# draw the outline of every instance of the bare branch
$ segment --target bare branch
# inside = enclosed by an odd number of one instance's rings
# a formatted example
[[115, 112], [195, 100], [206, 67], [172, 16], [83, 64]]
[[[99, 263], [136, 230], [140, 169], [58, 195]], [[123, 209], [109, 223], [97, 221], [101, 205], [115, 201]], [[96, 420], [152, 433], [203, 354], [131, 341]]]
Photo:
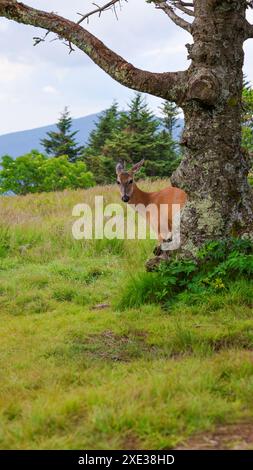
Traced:
[[166, 13], [175, 24], [184, 29], [190, 33], [191, 33], [191, 24], [182, 18], [177, 15], [174, 10], [172, 6], [170, 6], [165, 2], [167, 1], [156, 1], [152, 2], [154, 3], [157, 9], [161, 9], [162, 10]]
[[[103, 12], [110, 10], [114, 11], [116, 18], [117, 16], [116, 8], [116, 4], [122, 5], [121, 4], [121, 3], [123, 0], [112, 0], [107, 3], [101, 6], [100, 6], [95, 3], [92, 4], [95, 6], [96, 6], [96, 8], [86, 14], [79, 13], [77, 14], [82, 16], [81, 17], [79, 21], [76, 23], [80, 24], [84, 21], [86, 20], [88, 24], [90, 16], [97, 14], [99, 15], [99, 18]], [[129, 0], [124, 0], [126, 2]]]
[[0, 16], [13, 20], [19, 23], [30, 25], [41, 28], [54, 33], [59, 37], [67, 41], [68, 45], [72, 43], [85, 53], [102, 69], [114, 79], [123, 85], [139, 91], [149, 93], [154, 95], [180, 104], [185, 94], [188, 71], [182, 72], [154, 73], [136, 68], [131, 64], [110, 49], [95, 36], [78, 24], [55, 14], [38, 10], [13, 0], [0, 0]]
[[179, 0], [178, 0], [178, 4], [179, 2], [182, 6], [189, 7], [194, 7], [194, 0], [191, 2], [186, 2]]
[[194, 18], [195, 14], [194, 16], [194, 12], [195, 11], [191, 10], [183, 5], [182, 2], [178, 1], [173, 1], [173, 4], [176, 8], [189, 16], [193, 16]]

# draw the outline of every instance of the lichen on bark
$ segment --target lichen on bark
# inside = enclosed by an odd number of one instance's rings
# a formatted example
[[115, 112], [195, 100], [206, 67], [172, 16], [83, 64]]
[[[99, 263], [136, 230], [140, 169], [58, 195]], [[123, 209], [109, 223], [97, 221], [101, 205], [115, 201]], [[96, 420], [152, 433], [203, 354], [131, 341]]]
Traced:
[[[194, 44], [187, 46], [192, 62], [189, 71], [189, 86], [197, 73], [201, 78], [201, 70], [206, 70], [206, 77], [213, 75], [213, 89], [209, 100], [196, 99], [190, 89], [185, 100], [181, 105], [185, 115], [185, 127], [181, 142], [184, 148], [184, 157], [180, 166], [172, 177], [172, 184], [184, 188], [190, 199], [182, 214], [182, 250], [189, 253], [189, 245], [192, 252], [206, 240], [221, 238], [234, 234], [239, 236], [245, 233], [253, 233], [253, 202], [252, 191], [247, 180], [249, 166], [246, 153], [241, 150], [241, 99], [243, 83], [242, 69], [244, 56], [243, 49], [245, 34], [243, 26], [246, 8], [245, 2], [240, 1], [226, 8], [219, 8], [229, 2], [205, 2], [195, 0], [195, 18], [192, 28]], [[197, 85], [203, 94], [203, 86]]]

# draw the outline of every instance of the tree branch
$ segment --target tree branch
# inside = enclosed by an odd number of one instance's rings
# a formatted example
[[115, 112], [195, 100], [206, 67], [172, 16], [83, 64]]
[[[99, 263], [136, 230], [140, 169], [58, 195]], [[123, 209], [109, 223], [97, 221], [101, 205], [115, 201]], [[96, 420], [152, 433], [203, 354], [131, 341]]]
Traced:
[[[95, 9], [85, 14], [77, 13], [82, 16], [81, 17], [77, 24], [81, 24], [83, 21], [87, 20], [88, 23], [89, 21], [90, 16], [91, 16], [95, 14], [99, 14], [100, 17], [103, 11], [113, 10], [117, 17], [116, 8], [116, 4], [118, 4], [120, 5], [122, 0], [112, 0], [107, 3], [101, 6], [101, 7], [94, 3], [93, 3], [96, 7]], [[126, 3], [129, 0], [125, 0]]]
[[182, 18], [177, 15], [174, 10], [172, 6], [170, 6], [165, 2], [167, 1], [154, 1], [156, 8], [164, 11], [176, 25], [184, 29], [190, 33], [191, 33], [191, 24]]
[[[173, 1], [173, 4], [176, 8], [189, 16], [190, 16], [194, 17], [195, 15], [194, 16], [194, 11], [189, 9], [190, 8], [185, 7], [182, 2], [178, 1]], [[194, 6], [192, 5], [191, 5], [192, 7]]]
[[188, 7], [194, 7], [194, 0], [191, 2], [186, 2], [179, 0], [176, 2], [179, 3], [183, 6]]
[[19, 23], [35, 26], [52, 32], [76, 46], [85, 53], [102, 69], [118, 82], [125, 86], [139, 91], [148, 93], [180, 104], [185, 93], [188, 71], [182, 72], [154, 73], [142, 70], [135, 67], [110, 49], [102, 42], [88, 31], [81, 26], [69, 20], [59, 16], [54, 13], [50, 13], [38, 10], [13, 0], [0, 0], [0, 16], [13, 20]]

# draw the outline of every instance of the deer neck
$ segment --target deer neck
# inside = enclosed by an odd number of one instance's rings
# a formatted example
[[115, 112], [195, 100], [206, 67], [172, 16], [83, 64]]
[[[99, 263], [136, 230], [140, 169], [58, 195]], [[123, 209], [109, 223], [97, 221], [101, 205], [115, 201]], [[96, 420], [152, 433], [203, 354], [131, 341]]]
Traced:
[[149, 205], [150, 201], [150, 194], [143, 191], [139, 189], [137, 185], [134, 183], [133, 193], [129, 201], [129, 204], [133, 204], [135, 205], [142, 204], [145, 206]]

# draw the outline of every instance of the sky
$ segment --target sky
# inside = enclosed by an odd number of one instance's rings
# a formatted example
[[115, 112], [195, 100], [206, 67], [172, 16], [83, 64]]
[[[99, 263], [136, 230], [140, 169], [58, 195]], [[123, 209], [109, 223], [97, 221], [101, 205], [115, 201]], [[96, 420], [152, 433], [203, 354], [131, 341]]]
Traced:
[[[89, 59], [84, 53], [77, 50], [69, 56], [67, 47], [58, 41], [50, 42], [50, 37], [47, 42], [33, 47], [33, 37], [43, 35], [43, 31], [0, 18], [0, 105], [1, 109], [0, 134], [34, 128], [56, 122], [65, 106], [69, 106], [72, 117], [79, 117], [98, 112], [110, 106], [113, 100], [118, 101], [121, 108], [125, 108], [133, 92], [112, 79]], [[93, 16], [85, 27], [116, 52], [136, 66], [147, 70], [161, 72], [183, 70], [188, 67], [186, 43], [193, 42], [190, 34], [175, 25], [165, 14], [143, 0], [130, 0], [123, 2], [122, 9], [118, 13], [118, 22], [112, 11], [104, 12], [101, 17]], [[26, 0], [28, 5], [44, 10], [53, 11], [72, 20], [78, 20], [78, 12], [84, 13], [93, 9], [92, 0]], [[253, 84], [253, 40], [248, 40], [245, 44], [245, 65], [244, 72]], [[147, 95], [148, 103], [153, 110], [159, 114], [160, 99]], [[253, 23], [253, 11], [248, 19]], [[104, 4], [102, 0], [97, 0], [98, 4]]]

